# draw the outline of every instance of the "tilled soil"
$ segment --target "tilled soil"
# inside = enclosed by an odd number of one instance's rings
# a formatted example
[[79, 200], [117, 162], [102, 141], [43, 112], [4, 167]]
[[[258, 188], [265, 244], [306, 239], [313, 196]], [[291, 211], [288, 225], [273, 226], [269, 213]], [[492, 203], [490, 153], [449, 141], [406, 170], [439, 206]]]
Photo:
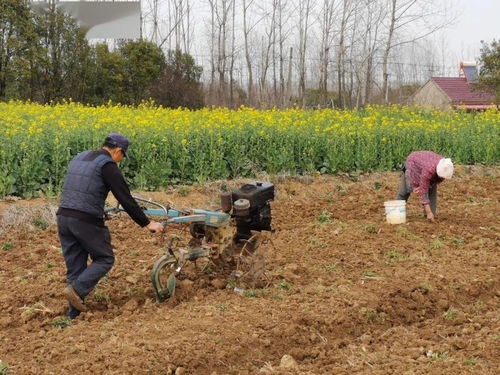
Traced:
[[[425, 221], [417, 197], [410, 198], [406, 225], [385, 224], [383, 202], [394, 198], [399, 182], [397, 173], [374, 174], [355, 177], [327, 177], [292, 179], [274, 178], [278, 197], [273, 203], [273, 243], [265, 245], [267, 286], [237, 294], [226, 273], [205, 271], [180, 285], [176, 298], [164, 303], [156, 303], [150, 280], [150, 269], [163, 252], [160, 236], [150, 234], [127, 218], [108, 221], [116, 254], [115, 266], [86, 300], [89, 310], [63, 329], [66, 304], [62, 294], [65, 283], [65, 269], [55, 226], [27, 231], [11, 228], [0, 234], [0, 360], [9, 365], [8, 374], [209, 374], [498, 374], [500, 366], [499, 261], [499, 221], [500, 213], [498, 167], [488, 169], [461, 167], [452, 181], [444, 182], [439, 188], [438, 219], [434, 225]], [[155, 199], [174, 202], [179, 206], [209, 208], [215, 205], [220, 185], [214, 183], [205, 187], [187, 187], [172, 193], [147, 193]], [[280, 362], [284, 355], [292, 356], [293, 360]]]

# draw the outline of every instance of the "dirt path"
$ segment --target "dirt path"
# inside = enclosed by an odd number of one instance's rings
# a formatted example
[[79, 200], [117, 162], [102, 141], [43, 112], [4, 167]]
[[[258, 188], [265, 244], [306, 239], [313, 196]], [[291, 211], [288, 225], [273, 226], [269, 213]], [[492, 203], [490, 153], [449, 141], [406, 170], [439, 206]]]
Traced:
[[[54, 224], [45, 230], [19, 231], [9, 229], [0, 235], [0, 359], [9, 365], [9, 374], [208, 374], [498, 374], [500, 365], [499, 262], [499, 169], [473, 170], [460, 168], [454, 181], [444, 183], [439, 189], [438, 222], [433, 225], [424, 221], [417, 198], [410, 199], [407, 224], [394, 226], [384, 223], [383, 202], [393, 198], [400, 178], [394, 173], [374, 174], [361, 177], [355, 182], [346, 177], [276, 181], [278, 197], [273, 204], [274, 246], [267, 271], [273, 281], [269, 287], [241, 295], [228, 288], [217, 289], [211, 282], [214, 276], [207, 274], [184, 285], [177, 303], [156, 303], [149, 279], [150, 267], [162, 253], [159, 236], [153, 237], [127, 219], [119, 219], [109, 223], [116, 254], [116, 265], [87, 300], [91, 312], [85, 313], [68, 328], [54, 327], [66, 310], [62, 295], [65, 269]], [[170, 194], [152, 193], [153, 198], [202, 208], [216, 205], [218, 184], [202, 188], [190, 188]], [[284, 354], [292, 355], [297, 364], [279, 366]]]

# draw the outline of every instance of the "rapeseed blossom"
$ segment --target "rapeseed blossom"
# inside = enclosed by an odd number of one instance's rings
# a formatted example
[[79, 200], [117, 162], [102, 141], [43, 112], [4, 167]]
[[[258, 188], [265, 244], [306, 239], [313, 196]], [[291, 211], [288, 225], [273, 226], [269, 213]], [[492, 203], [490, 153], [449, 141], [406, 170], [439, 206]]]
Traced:
[[456, 162], [468, 164], [478, 163], [497, 164], [500, 160], [500, 112], [493, 110], [476, 113], [448, 112], [403, 106], [369, 106], [360, 110], [304, 110], [299, 108], [259, 110], [242, 106], [237, 110], [211, 107], [194, 111], [180, 108], [171, 110], [145, 103], [136, 107], [110, 104], [96, 107], [70, 102], [48, 105], [12, 101], [0, 104], [0, 197], [10, 194], [28, 195], [40, 192], [59, 193], [69, 160], [79, 152], [100, 147], [105, 136], [111, 132], [120, 132], [131, 139], [130, 158], [122, 163], [124, 173], [133, 187], [141, 189], [156, 189], [172, 183], [189, 183], [240, 176], [251, 176], [263, 171], [272, 174], [285, 172], [294, 174], [384, 170], [397, 169], [411, 151], [429, 149], [450, 157]]

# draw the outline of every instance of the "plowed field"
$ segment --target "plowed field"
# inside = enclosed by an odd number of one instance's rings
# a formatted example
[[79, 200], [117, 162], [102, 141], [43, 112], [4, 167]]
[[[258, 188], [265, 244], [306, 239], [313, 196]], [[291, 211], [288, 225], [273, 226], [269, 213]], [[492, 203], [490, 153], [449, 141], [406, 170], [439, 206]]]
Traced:
[[[446, 181], [439, 187], [438, 216], [435, 225], [425, 221], [417, 198], [412, 195], [407, 210], [407, 224], [387, 225], [383, 213], [383, 202], [394, 198], [399, 182], [397, 173], [372, 174], [355, 177], [271, 178], [277, 188], [277, 198], [273, 203], [273, 245], [266, 248], [269, 286], [237, 294], [223, 274], [207, 272], [181, 284], [177, 298], [167, 303], [156, 303], [150, 281], [150, 268], [162, 253], [160, 236], [150, 234], [127, 218], [108, 221], [116, 254], [115, 267], [86, 300], [89, 310], [65, 328], [58, 327], [67, 307], [62, 293], [65, 283], [65, 268], [55, 225], [28, 227], [24, 219], [12, 226], [14, 207], [37, 207], [41, 202], [0, 202], [0, 212], [3, 216], [0, 241], [0, 360], [9, 366], [7, 374], [258, 374], [498, 374], [500, 363], [499, 265], [500, 201], [499, 168], [460, 167], [452, 181]], [[171, 201], [178, 207], [210, 208], [215, 206], [221, 183], [214, 183], [201, 187], [187, 187], [169, 191], [142, 194], [164, 202]], [[284, 355], [292, 356], [293, 360], [281, 361]], [[230, 187], [238, 187], [240, 183], [230, 182]]]

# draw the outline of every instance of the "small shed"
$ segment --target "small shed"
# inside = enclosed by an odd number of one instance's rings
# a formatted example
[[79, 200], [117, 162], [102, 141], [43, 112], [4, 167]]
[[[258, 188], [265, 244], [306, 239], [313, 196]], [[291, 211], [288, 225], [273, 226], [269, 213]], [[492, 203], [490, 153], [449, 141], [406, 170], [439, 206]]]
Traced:
[[490, 108], [497, 108], [494, 93], [481, 90], [475, 90], [474, 86], [478, 81], [478, 76], [476, 64], [472, 62], [461, 62], [459, 77], [432, 77], [410, 97], [409, 103], [424, 106], [431, 106], [439, 108], [443, 110], [453, 109], [482, 110]]

